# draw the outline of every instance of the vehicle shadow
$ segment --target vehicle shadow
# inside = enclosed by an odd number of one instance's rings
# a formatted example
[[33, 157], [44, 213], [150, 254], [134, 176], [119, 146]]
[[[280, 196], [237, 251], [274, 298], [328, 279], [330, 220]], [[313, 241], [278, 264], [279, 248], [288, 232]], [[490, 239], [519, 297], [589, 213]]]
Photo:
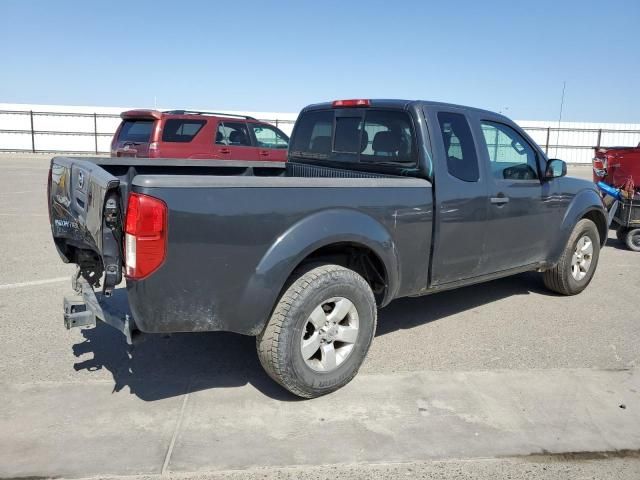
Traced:
[[636, 253], [629, 249], [624, 241], [620, 240], [619, 240], [614, 236], [612, 237], [610, 236], [607, 241], [605, 248], [610, 247], [619, 250]]
[[[216, 388], [241, 387], [249, 383], [269, 398], [287, 401], [300, 400], [269, 379], [256, 357], [255, 338], [224, 332], [190, 333], [166, 335], [144, 334], [134, 347], [127, 346], [124, 335], [99, 321], [97, 327], [81, 330], [84, 341], [73, 345], [73, 354], [79, 358], [73, 369], [90, 371], [106, 369], [112, 374], [114, 381], [113, 391], [118, 392], [128, 387], [130, 393], [148, 402], [177, 396], [185, 393]], [[517, 276], [419, 298], [409, 298], [396, 301], [380, 312], [377, 337], [397, 330], [408, 329], [444, 318], [497, 300], [515, 295], [526, 295], [532, 292], [553, 295], [545, 290], [539, 275], [533, 274], [522, 274]]]
[[118, 392], [128, 387], [130, 393], [146, 401], [151, 401], [178, 396], [188, 392], [224, 387], [240, 387], [249, 383], [267, 396], [275, 399], [291, 401], [297, 399], [270, 379], [262, 368], [258, 360], [255, 347], [255, 338], [226, 332], [181, 333], [169, 335], [143, 334], [134, 346], [127, 345], [124, 334], [99, 321], [96, 327], [81, 330], [84, 341], [73, 345], [73, 354], [80, 359], [74, 366], [75, 371], [108, 369], [114, 380], [113, 392]]
[[540, 274], [533, 272], [529, 272], [505, 278], [461, 288], [415, 298], [404, 298], [393, 302], [387, 307], [379, 311], [379, 315], [376, 336], [380, 336], [398, 330], [408, 329], [438, 320], [505, 298], [518, 295], [527, 295], [534, 293], [549, 296], [558, 296], [553, 292], [549, 291], [544, 285]]

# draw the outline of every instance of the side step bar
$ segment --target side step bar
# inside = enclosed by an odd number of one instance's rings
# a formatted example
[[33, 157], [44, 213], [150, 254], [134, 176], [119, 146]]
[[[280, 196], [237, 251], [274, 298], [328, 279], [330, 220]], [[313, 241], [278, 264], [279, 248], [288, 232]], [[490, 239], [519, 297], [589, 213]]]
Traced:
[[72, 278], [72, 286], [77, 293], [65, 295], [63, 304], [64, 310], [64, 324], [67, 329], [88, 326], [95, 326], [98, 320], [108, 324], [124, 334], [128, 344], [132, 346], [137, 330], [129, 308], [126, 289], [117, 289], [113, 291], [111, 296], [107, 297], [101, 293], [95, 293], [93, 289], [85, 279], [74, 274]]

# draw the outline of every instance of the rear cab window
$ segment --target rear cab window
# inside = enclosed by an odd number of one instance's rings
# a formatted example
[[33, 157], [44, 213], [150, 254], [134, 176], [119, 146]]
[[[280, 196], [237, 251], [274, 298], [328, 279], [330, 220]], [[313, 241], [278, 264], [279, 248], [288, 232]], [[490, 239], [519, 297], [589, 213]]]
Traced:
[[439, 112], [437, 116], [444, 148], [447, 164], [448, 173], [454, 177], [466, 182], [477, 182], [479, 179], [479, 167], [474, 140], [472, 136], [470, 127], [465, 115], [457, 113], [445, 112]]
[[295, 161], [320, 160], [335, 164], [342, 164], [346, 167], [397, 174], [408, 169], [416, 169], [418, 157], [415, 130], [411, 116], [408, 112], [395, 109], [363, 108], [348, 108], [342, 109], [313, 110], [303, 113], [297, 124], [290, 148], [290, 158]]
[[167, 119], [164, 123], [162, 134], [162, 141], [165, 142], [186, 143], [191, 142], [206, 123], [206, 120], [186, 119]]
[[156, 120], [148, 119], [128, 119], [123, 121], [118, 137], [118, 141], [122, 142], [143, 143], [149, 143], [151, 135]]

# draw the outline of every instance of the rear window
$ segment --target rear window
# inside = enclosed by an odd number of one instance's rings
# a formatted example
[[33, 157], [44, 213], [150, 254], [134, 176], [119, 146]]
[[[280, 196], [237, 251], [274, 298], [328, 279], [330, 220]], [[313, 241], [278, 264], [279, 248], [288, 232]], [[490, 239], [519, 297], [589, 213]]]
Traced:
[[291, 148], [294, 155], [300, 155], [315, 158], [323, 158], [328, 159], [332, 149], [333, 126], [334, 114], [332, 110], [327, 111], [313, 111], [303, 114], [296, 127], [296, 131]]
[[150, 139], [155, 120], [125, 120], [122, 125], [118, 138], [119, 141], [141, 143], [148, 143]]
[[347, 110], [308, 111], [299, 119], [290, 149], [292, 157], [365, 164], [380, 164], [405, 166], [417, 164], [417, 151], [414, 130], [410, 115], [405, 111], [366, 109], [351, 109]]
[[162, 141], [167, 142], [187, 143], [193, 140], [193, 139], [202, 128], [206, 122], [205, 120], [179, 119], [170, 119], [165, 122], [162, 135]]
[[377, 111], [373, 110], [367, 112], [365, 117], [363, 137], [361, 141], [362, 148], [360, 162], [395, 162], [403, 164], [415, 164], [417, 156], [416, 143], [412, 123], [408, 113], [400, 111]]

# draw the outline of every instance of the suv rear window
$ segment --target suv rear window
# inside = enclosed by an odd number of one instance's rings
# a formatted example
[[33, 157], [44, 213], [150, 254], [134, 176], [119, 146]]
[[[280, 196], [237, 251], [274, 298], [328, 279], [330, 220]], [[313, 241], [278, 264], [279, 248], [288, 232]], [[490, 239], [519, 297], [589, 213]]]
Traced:
[[303, 159], [317, 159], [348, 163], [398, 165], [404, 167], [416, 164], [417, 152], [414, 130], [410, 115], [405, 111], [376, 109], [353, 109], [349, 111], [331, 110], [309, 111], [299, 119], [290, 150], [292, 157]]
[[205, 120], [179, 119], [167, 119], [164, 125], [162, 136], [162, 141], [167, 142], [187, 143], [193, 140], [193, 139], [202, 128], [206, 122]]
[[149, 142], [151, 134], [155, 121], [156, 120], [125, 120], [122, 125], [118, 138], [119, 141], [141, 143], [145, 143]]

